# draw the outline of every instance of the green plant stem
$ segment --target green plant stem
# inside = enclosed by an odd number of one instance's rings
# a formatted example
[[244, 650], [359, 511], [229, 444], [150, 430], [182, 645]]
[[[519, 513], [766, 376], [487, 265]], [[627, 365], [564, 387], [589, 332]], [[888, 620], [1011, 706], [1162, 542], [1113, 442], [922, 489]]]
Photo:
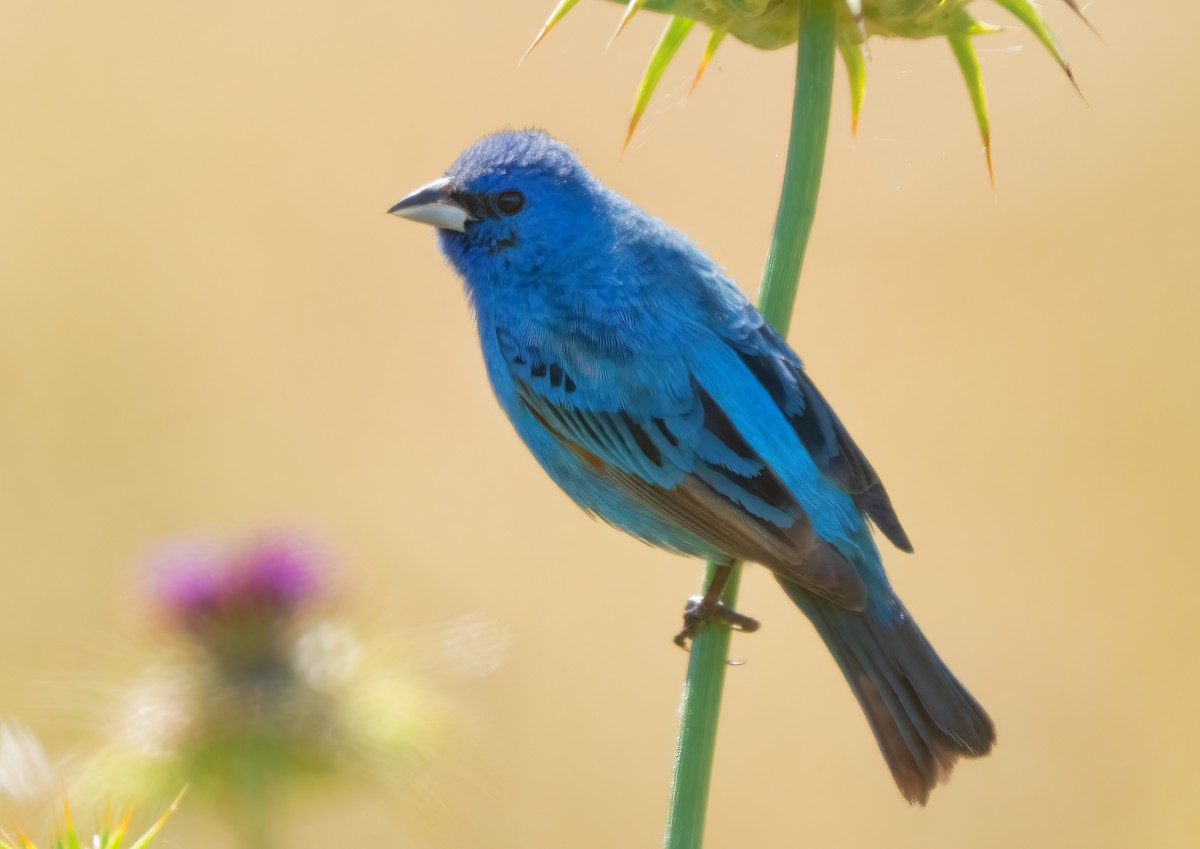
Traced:
[[[773, 236], [765, 264], [758, 308], [780, 333], [786, 335], [790, 322], [802, 263], [814, 219], [828, 133], [836, 44], [836, 0], [803, 0], [800, 4], [797, 67], [787, 162]], [[702, 845], [720, 708], [731, 637], [727, 624], [709, 623], [694, 637], [680, 708], [681, 715], [671, 797], [664, 840], [665, 849], [699, 849]], [[740, 578], [741, 564], [735, 564], [721, 600], [731, 608], [735, 606]], [[717, 564], [708, 563], [701, 591], [709, 585]]]
[[772, 239], [766, 259], [758, 305], [765, 318], [785, 337], [789, 329], [803, 260], [815, 216], [827, 141], [832, 95], [836, 41], [836, 19], [835, 0], [808, 0], [801, 3], [799, 51], [789, 147], [781, 196]]

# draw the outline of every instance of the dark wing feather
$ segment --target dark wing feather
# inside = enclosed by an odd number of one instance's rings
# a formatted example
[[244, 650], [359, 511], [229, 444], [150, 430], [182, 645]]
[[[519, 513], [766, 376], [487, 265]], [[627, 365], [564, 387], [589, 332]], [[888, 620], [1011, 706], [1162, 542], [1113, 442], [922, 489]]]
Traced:
[[825, 399], [806, 374], [799, 359], [773, 329], [764, 324], [746, 338], [732, 344], [742, 360], [787, 417], [801, 441], [821, 470], [854, 500], [856, 504], [897, 548], [911, 553], [912, 545], [897, 516], [880, 478]]
[[865, 586], [850, 562], [813, 532], [807, 516], [784, 484], [744, 440], [713, 400], [693, 381], [691, 398], [675, 399], [672, 409], [650, 416], [623, 410], [590, 410], [574, 403], [571, 395], [545, 385], [557, 373], [561, 385], [570, 379], [569, 370], [541, 356], [513, 364], [514, 384], [522, 404], [537, 421], [583, 459], [590, 470], [617, 485], [633, 501], [731, 556], [760, 563], [824, 598], [851, 609], [862, 609], [866, 596]]

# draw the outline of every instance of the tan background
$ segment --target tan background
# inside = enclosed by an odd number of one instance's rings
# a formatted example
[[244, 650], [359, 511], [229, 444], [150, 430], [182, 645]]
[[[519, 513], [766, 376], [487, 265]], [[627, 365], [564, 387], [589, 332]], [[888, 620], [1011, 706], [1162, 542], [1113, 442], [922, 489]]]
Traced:
[[[429, 681], [462, 706], [468, 725], [425, 823], [405, 821], [385, 793], [343, 794], [295, 813], [292, 846], [412, 845], [549, 849], [658, 845], [684, 658], [668, 641], [699, 569], [590, 522], [541, 475], [491, 401], [458, 282], [440, 261], [431, 232], [382, 214], [404, 192], [440, 174], [462, 147], [499, 126], [540, 125], [571, 142], [599, 177], [691, 235], [752, 292], [767, 242], [782, 165], [794, 58], [728, 43], [694, 97], [683, 102], [703, 39], [693, 34], [626, 156], [619, 154], [628, 107], [663, 20], [646, 13], [606, 52], [618, 8], [584, 2], [519, 70], [515, 63], [552, 3], [72, 2], [5, 1], [0, 7], [0, 575], [0, 714], [32, 724], [57, 758], [85, 739], [55, 715], [92, 706], [47, 704], [45, 682], [90, 669], [97, 652], [145, 634], [133, 588], [138, 560], [158, 541], [194, 531], [230, 536], [278, 526], [304, 528], [329, 541], [350, 574], [349, 610], [377, 628], [416, 632], [470, 614], [496, 621], [510, 643], [504, 665], [488, 679], [467, 680], [426, 659]], [[1058, 3], [1046, 4], [1089, 98], [1086, 106], [1026, 32], [979, 42], [994, 122], [997, 192], [990, 192], [969, 105], [944, 43], [875, 43], [860, 138], [852, 142], [841, 70], [821, 206], [791, 339], [887, 482], [919, 553], [886, 553], [895, 581], [927, 632], [996, 718], [1001, 743], [988, 761], [966, 764], [924, 811], [907, 809], [895, 791], [851, 695], [810, 628], [760, 572], [749, 575], [741, 606], [766, 624], [734, 647], [750, 663], [730, 673], [710, 822], [711, 847], [1184, 847], [1198, 839], [1196, 558], [1198, 225], [1197, 4], [1098, 2], [1090, 10], [1103, 44]], [[199, 816], [177, 821], [166, 846], [198, 846]], [[1010, 24], [997, 6], [976, 4], [982, 17]]]

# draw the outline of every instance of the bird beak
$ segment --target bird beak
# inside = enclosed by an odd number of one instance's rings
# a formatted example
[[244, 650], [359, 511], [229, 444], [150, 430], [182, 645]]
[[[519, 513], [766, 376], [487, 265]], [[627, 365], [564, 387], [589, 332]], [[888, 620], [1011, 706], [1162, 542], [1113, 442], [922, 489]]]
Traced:
[[464, 232], [466, 222], [478, 220], [471, 216], [466, 209], [451, 197], [452, 181], [449, 177], [436, 180], [416, 190], [390, 208], [388, 214], [418, 222], [429, 224], [438, 228]]

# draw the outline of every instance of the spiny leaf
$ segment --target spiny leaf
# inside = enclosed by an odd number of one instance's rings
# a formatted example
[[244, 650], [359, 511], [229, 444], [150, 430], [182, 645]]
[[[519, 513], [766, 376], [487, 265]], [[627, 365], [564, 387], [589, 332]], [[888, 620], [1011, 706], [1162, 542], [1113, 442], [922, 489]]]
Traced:
[[65, 845], [71, 849], [79, 849], [79, 843], [75, 828], [71, 809], [68, 801], [65, 798], [63, 802], [65, 821]]
[[522, 57], [518, 64], [520, 64], [550, 31], [580, 0], [561, 0], [550, 16], [533, 42]]
[[647, 0], [630, 0], [616, 31], [608, 43], [610, 47], [636, 13], [646, 4]]
[[1030, 0], [994, 0], [997, 4], [1003, 7], [1020, 20], [1042, 43], [1055, 59], [1079, 92], [1079, 87], [1072, 70], [1058, 41], [1040, 13]]
[[959, 65], [970, 96], [984, 145], [984, 149], [990, 179], [993, 189], [995, 185], [991, 156], [990, 129], [980, 67], [970, 37], [963, 34], [952, 34], [947, 37]]
[[702, 75], [722, 41], [728, 32], [728, 29], [724, 27], [717, 27], [710, 31], [709, 38], [707, 42], [691, 88], [689, 91], [689, 96], [695, 89]]
[[968, 28], [962, 34], [973, 36], [989, 35], [999, 33], [1005, 31], [1004, 27], [990, 24], [977, 20], [972, 20]]
[[[119, 849], [132, 819], [132, 811], [126, 809], [119, 824], [113, 828], [111, 806], [106, 806], [104, 823], [99, 832], [85, 844], [80, 842], [75, 829], [69, 805], [64, 801], [65, 816], [63, 829], [58, 829], [53, 844], [54, 849]], [[129, 849], [147, 849], [150, 842], [158, 833], [177, 808], [187, 788], [184, 788], [149, 830], [148, 829]], [[18, 838], [13, 837], [0, 829], [0, 849], [37, 849], [36, 845], [18, 828], [13, 826]]]
[[1096, 28], [1086, 16], [1076, 0], [1063, 0], [1075, 13], [1092, 31], [1095, 35], [1103, 40]]
[[841, 40], [838, 45], [847, 71], [851, 100], [852, 136], [856, 136], [857, 126], [865, 93], [866, 69], [862, 44], [849, 42]]
[[[112, 832], [111, 837], [107, 837], [102, 842], [101, 846], [105, 849], [119, 849], [123, 840], [132, 818], [132, 810], [126, 809], [123, 814], [121, 820]], [[106, 813], [106, 823], [111, 821], [111, 814]]]
[[695, 23], [692, 19], [673, 15], [664, 31], [648, 64], [637, 94], [624, 146], [626, 148], [646, 107], [666, 68]]
[[155, 837], [165, 824], [167, 820], [175, 811], [178, 807], [187, 789], [186, 786], [175, 798], [170, 805], [144, 835], [131, 845], [130, 849], [146, 849], [151, 840]]
[[[0, 849], [36, 849], [36, 847], [25, 833], [20, 829], [13, 825], [13, 828], [16, 833], [16, 838], [14, 838], [6, 832], [0, 832], [0, 838], [4, 841], [0, 843]], [[14, 841], [19, 841], [19, 847], [15, 845]]]

